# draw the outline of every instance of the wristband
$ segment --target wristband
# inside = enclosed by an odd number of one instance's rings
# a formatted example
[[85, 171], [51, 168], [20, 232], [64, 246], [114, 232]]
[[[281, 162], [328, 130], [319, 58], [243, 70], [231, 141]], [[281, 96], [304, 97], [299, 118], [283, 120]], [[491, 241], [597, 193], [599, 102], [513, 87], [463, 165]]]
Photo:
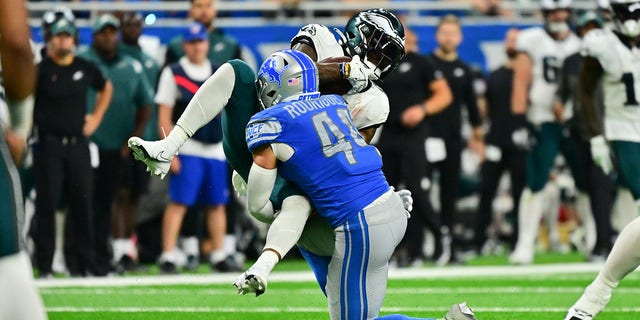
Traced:
[[350, 75], [350, 66], [348, 62], [342, 62], [340, 65], [340, 75], [342, 79], [348, 79]]

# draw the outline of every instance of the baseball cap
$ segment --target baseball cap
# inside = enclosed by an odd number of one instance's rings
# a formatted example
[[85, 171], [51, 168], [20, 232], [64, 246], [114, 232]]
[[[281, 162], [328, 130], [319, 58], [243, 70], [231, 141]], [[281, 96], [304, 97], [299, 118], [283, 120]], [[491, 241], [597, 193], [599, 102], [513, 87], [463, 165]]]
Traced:
[[76, 32], [76, 28], [72, 22], [65, 18], [61, 18], [51, 24], [50, 30], [52, 35], [55, 36], [62, 33], [66, 33], [72, 36], [74, 36]]
[[206, 28], [201, 24], [199, 23], [194, 23], [190, 25], [189, 25], [183, 36], [183, 40], [187, 42], [198, 40], [208, 40], [208, 36]]
[[591, 22], [595, 22], [597, 25], [602, 26], [602, 19], [596, 12], [592, 11], [585, 11], [585, 12], [579, 15], [576, 22], [577, 27], [582, 27]]
[[119, 28], [120, 24], [117, 18], [114, 16], [110, 14], [105, 14], [98, 17], [98, 18], [94, 23], [92, 29], [93, 33], [99, 32], [105, 28], [109, 26], [111, 26], [117, 29]]

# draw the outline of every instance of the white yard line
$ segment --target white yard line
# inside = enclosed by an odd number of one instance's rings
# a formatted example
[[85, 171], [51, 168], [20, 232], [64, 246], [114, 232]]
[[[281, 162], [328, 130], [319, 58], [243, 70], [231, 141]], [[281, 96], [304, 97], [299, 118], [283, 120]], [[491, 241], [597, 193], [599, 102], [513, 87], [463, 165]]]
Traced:
[[[571, 277], [581, 273], [597, 273], [602, 265], [598, 263], [570, 263], [568, 264], [552, 264], [525, 266], [504, 266], [458, 267], [407, 269], [390, 270], [389, 279], [436, 279], [480, 277], [540, 276], [566, 274]], [[231, 284], [236, 278], [237, 274], [226, 273], [228, 274], [211, 274], [144, 276], [118, 277], [88, 278], [44, 279], [37, 279], [36, 282], [39, 288], [64, 287], [89, 287], [175, 285]], [[312, 282], [316, 279], [310, 271], [292, 271], [288, 272], [275, 272], [271, 274], [269, 280], [273, 282]]]
[[[152, 296], [167, 295], [175, 296], [188, 295], [205, 295], [209, 296], [218, 295], [230, 295], [236, 292], [231, 286], [227, 289], [198, 289], [178, 288], [160, 289], [112, 288], [41, 288], [40, 293], [44, 295], [89, 295], [93, 296], [100, 295]], [[507, 294], [515, 293], [548, 294], [581, 293], [584, 291], [584, 287], [483, 287], [479, 288], [467, 287], [454, 288], [450, 287], [436, 287], [434, 288], [386, 288], [387, 295], [402, 294]], [[270, 294], [319, 295], [319, 289], [269, 289]], [[640, 288], [628, 288], [624, 287], [616, 289], [616, 294], [640, 294]]]
[[[326, 313], [327, 309], [323, 307], [308, 307], [304, 308], [288, 307], [279, 308], [277, 307], [264, 308], [232, 307], [94, 307], [49, 307], [46, 311], [51, 313], [58, 312], [91, 313], [103, 312], [126, 313], [164, 313], [168, 312], [177, 313], [241, 313], [239, 312], [266, 313], [297, 312], [320, 313]], [[521, 307], [474, 307], [474, 312], [484, 312], [507, 313], [515, 312], [524, 313], [532, 313], [555, 312], [562, 313], [566, 312], [567, 308], [555, 307], [533, 307], [529, 308]], [[440, 307], [419, 307], [415, 308], [403, 307], [388, 307], [381, 310], [383, 312], [443, 312], [448, 310], [448, 308]], [[640, 312], [640, 307], [635, 307], [631, 308], [607, 308], [606, 312], [633, 313]]]

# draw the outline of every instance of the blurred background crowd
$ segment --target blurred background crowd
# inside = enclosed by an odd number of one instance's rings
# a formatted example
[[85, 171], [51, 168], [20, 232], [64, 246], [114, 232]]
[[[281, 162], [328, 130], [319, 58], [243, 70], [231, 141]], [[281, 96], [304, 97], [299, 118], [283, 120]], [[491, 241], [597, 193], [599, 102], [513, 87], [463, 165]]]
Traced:
[[[150, 177], [143, 164], [134, 161], [125, 143], [132, 134], [148, 140], [159, 139], [168, 133], [198, 86], [228, 59], [243, 59], [256, 66], [268, 52], [287, 47], [287, 42], [304, 24], [320, 22], [340, 28], [353, 13], [370, 6], [363, 1], [259, 0], [230, 1], [194, 0], [181, 2], [149, 1], [91, 1], [29, 2], [33, 42], [39, 66], [38, 86], [34, 99], [33, 130], [29, 130], [27, 144], [10, 134], [6, 135], [22, 174], [29, 247], [40, 278], [59, 273], [77, 277], [141, 271], [156, 263], [162, 273], [188, 272], [208, 263], [215, 272], [242, 272], [245, 259], [255, 259], [262, 248], [267, 227], [251, 218], [231, 184], [231, 172], [226, 165], [220, 142], [184, 145], [167, 178]], [[441, 266], [464, 263], [481, 255], [505, 255], [514, 249], [518, 236], [519, 199], [526, 184], [526, 156], [535, 150], [534, 138], [518, 133], [511, 110], [512, 63], [516, 56], [516, 38], [520, 29], [544, 23], [538, 0], [375, 1], [403, 16], [407, 26], [406, 58], [383, 85], [391, 104], [390, 118], [374, 140], [383, 155], [385, 173], [391, 185], [412, 191], [415, 202], [405, 241], [398, 249], [392, 262], [396, 267], [422, 267], [429, 262]], [[535, 251], [581, 252], [585, 259], [604, 260], [617, 233], [632, 217], [634, 203], [629, 192], [620, 189], [596, 167], [583, 164], [578, 171], [570, 170], [572, 160], [590, 157], [577, 149], [589, 139], [580, 134], [581, 118], [558, 111], [556, 120], [564, 139], [551, 153], [551, 170], [541, 178], [544, 206]], [[412, 93], [427, 98], [437, 93], [433, 82], [444, 79], [453, 98], [447, 109], [411, 121], [406, 113]], [[597, 9], [607, 4], [584, 0], [573, 2], [571, 25], [576, 33], [606, 25], [606, 12]], [[174, 178], [195, 157], [218, 161], [218, 169], [203, 173], [200, 181]], [[427, 78], [410, 70], [423, 64], [438, 71], [439, 78]], [[511, 263], [533, 263], [531, 259], [514, 258]], [[7, 112], [0, 112], [0, 121], [8, 124]]]

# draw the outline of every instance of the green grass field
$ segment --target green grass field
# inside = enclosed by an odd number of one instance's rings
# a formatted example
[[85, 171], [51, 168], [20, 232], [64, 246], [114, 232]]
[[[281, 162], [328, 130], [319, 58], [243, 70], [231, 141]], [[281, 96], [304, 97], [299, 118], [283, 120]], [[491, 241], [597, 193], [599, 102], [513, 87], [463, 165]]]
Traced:
[[[305, 271], [304, 263], [298, 261], [284, 262], [278, 267], [265, 294], [259, 297], [237, 295], [230, 283], [236, 275], [197, 275], [191, 278], [142, 276], [143, 277], [125, 277], [129, 284], [117, 284], [123, 278], [109, 279], [97, 279], [97, 283], [66, 280], [56, 279], [57, 284], [39, 280], [40, 290], [51, 319], [245, 319], [328, 319], [326, 301], [309, 273]], [[480, 266], [445, 268], [426, 267], [421, 269], [405, 269], [391, 273], [385, 302], [381, 314], [400, 313], [415, 317], [442, 317], [452, 303], [467, 301], [479, 319], [512, 320], [540, 320], [563, 319], [566, 310], [581, 295], [583, 288], [595, 277], [598, 266], [578, 264], [550, 265], [542, 264], [532, 268], [500, 266]], [[614, 293], [612, 301], [604, 312], [599, 315], [598, 320], [626, 320], [639, 318], [640, 308], [637, 303], [640, 292], [640, 274], [634, 273], [629, 276]], [[152, 279], [167, 279], [174, 284], [147, 285], [144, 280]]]

